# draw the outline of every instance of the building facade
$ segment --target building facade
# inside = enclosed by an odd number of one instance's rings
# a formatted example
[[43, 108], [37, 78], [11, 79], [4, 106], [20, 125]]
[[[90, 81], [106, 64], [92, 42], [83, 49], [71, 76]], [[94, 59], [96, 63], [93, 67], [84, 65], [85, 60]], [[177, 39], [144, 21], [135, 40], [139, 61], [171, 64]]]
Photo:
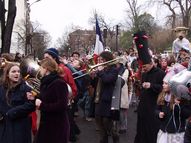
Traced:
[[95, 37], [95, 31], [93, 30], [84, 30], [78, 29], [69, 34], [69, 43], [71, 50], [71, 54], [74, 51], [78, 51], [81, 55], [91, 53], [91, 50], [94, 49], [95, 39], [96, 35]]

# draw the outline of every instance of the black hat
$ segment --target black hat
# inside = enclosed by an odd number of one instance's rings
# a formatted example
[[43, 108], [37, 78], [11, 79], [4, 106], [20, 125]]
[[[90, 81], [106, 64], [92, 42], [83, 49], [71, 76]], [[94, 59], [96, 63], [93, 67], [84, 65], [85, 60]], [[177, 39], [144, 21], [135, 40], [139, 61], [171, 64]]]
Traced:
[[139, 58], [142, 62], [143, 64], [147, 64], [151, 63], [151, 56], [149, 52], [148, 45], [148, 36], [147, 36], [145, 31], [139, 31], [133, 35], [134, 41], [135, 42], [138, 53]]

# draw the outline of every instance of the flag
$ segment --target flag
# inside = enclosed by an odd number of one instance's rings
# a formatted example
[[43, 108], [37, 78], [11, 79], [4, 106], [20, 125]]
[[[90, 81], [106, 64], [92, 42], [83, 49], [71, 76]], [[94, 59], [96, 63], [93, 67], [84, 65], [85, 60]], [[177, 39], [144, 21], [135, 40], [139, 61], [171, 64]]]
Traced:
[[95, 45], [94, 54], [93, 56], [96, 63], [97, 63], [97, 58], [100, 53], [104, 51], [104, 49], [102, 39], [101, 33], [99, 25], [97, 18], [96, 16], [96, 41]]

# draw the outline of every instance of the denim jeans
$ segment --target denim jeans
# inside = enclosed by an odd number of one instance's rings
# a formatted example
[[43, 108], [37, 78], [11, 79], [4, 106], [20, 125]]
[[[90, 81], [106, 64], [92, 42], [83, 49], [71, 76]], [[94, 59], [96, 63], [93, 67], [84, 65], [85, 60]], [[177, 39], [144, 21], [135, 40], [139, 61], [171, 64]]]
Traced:
[[91, 106], [93, 98], [94, 97], [89, 96], [88, 91], [85, 91], [83, 94], [83, 96], [80, 100], [79, 98], [78, 105], [83, 109], [85, 117], [90, 117], [91, 113], [91, 109], [92, 105]]

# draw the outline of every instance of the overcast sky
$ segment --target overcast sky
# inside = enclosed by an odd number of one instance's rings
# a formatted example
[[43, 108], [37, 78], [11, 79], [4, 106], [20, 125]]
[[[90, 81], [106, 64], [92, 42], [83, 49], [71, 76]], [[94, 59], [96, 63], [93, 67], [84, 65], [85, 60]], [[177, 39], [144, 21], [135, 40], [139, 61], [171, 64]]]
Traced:
[[[91, 25], [89, 25], [88, 21], [91, 16], [92, 18], [92, 14], [95, 9], [100, 15], [100, 13], [106, 18], [113, 21], [114, 24], [121, 23], [125, 22], [124, 21], [126, 12], [124, 11], [126, 10], [128, 6], [126, 0], [42, 0], [38, 2], [31, 5], [31, 20], [34, 21], [38, 21], [41, 25], [42, 29], [43, 29], [49, 32], [52, 37], [54, 41], [59, 37], [61, 37], [64, 32], [69, 28], [71, 28], [71, 25], [79, 26], [85, 29], [92, 29]], [[30, 0], [31, 4], [32, 3], [36, 0]], [[140, 1], [144, 1], [146, 0], [142, 0]]]

